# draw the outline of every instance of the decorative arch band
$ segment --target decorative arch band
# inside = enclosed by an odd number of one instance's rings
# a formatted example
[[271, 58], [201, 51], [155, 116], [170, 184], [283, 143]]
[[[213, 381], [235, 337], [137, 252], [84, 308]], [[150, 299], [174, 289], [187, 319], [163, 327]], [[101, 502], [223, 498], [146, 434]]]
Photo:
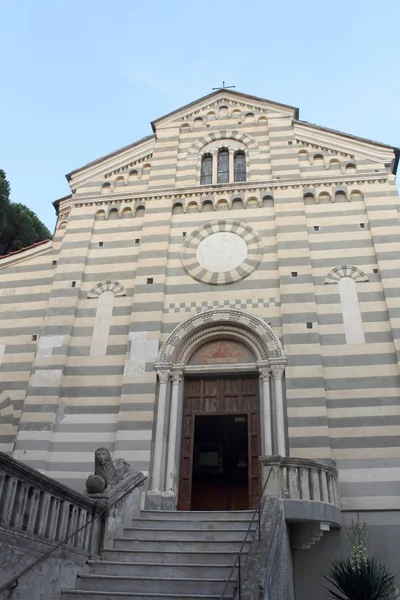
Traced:
[[197, 155], [202, 148], [208, 144], [216, 140], [221, 139], [227, 139], [225, 140], [234, 139], [242, 143], [250, 150], [259, 151], [258, 145], [254, 139], [250, 136], [248, 134], [233, 130], [234, 131], [217, 131], [209, 134], [197, 139], [190, 148], [188, 152], [188, 156]]
[[355, 266], [351, 265], [342, 265], [332, 269], [325, 279], [325, 284], [329, 284], [336, 283], [343, 277], [349, 277], [353, 278], [357, 282], [364, 282], [369, 281], [368, 277], [362, 270]]
[[102, 282], [97, 283], [90, 291], [87, 296], [87, 298], [95, 298], [100, 296], [104, 292], [108, 291], [112, 291], [115, 296], [126, 296], [126, 292], [123, 286], [117, 281], [106, 280]]
[[222, 308], [207, 310], [195, 315], [178, 325], [171, 333], [165, 341], [160, 351], [157, 362], [159, 367], [163, 364], [186, 364], [194, 351], [204, 343], [222, 336], [242, 341], [252, 350], [258, 361], [267, 361], [285, 364], [285, 358], [282, 346], [279, 339], [271, 326], [258, 316], [243, 310]]

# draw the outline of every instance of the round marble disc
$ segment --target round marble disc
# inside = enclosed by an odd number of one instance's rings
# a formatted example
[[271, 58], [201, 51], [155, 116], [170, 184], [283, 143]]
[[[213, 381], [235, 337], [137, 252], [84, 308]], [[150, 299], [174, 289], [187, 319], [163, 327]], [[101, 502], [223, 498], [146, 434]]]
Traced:
[[200, 242], [196, 252], [196, 257], [201, 266], [211, 272], [220, 273], [231, 271], [240, 266], [246, 259], [248, 252], [248, 248], [246, 242], [236, 233], [220, 231], [212, 234], [208, 236]]

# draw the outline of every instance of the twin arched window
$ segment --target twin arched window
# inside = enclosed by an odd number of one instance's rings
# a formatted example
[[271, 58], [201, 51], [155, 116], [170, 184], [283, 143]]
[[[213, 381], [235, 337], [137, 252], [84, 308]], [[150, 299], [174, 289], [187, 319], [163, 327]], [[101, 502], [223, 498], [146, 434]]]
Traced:
[[242, 182], [246, 181], [246, 159], [244, 151], [236, 151], [233, 157], [233, 174], [231, 171], [229, 150], [226, 148], [221, 148], [218, 152], [216, 163], [217, 172], [216, 173], [216, 181], [213, 181], [213, 176], [214, 160], [212, 154], [206, 154], [202, 156], [200, 183], [202, 185], [209, 185], [213, 183], [228, 183], [231, 181], [238, 182]]

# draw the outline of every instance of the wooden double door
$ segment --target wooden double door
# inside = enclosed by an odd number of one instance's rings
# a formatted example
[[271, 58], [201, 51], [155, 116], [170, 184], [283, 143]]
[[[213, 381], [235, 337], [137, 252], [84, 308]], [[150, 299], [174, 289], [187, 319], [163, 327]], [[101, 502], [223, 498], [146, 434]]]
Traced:
[[243, 510], [255, 508], [261, 491], [261, 471], [259, 458], [261, 449], [260, 428], [259, 377], [242, 377], [196, 378], [185, 378], [178, 499], [178, 510]]

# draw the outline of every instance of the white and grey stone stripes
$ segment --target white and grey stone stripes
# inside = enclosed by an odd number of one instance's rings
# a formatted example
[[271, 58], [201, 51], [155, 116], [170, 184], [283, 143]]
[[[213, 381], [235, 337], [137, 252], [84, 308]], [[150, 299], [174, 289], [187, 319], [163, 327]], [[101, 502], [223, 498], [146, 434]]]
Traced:
[[[164, 342], [178, 326], [211, 309], [248, 311], [269, 325], [283, 345], [287, 362], [285, 374], [287, 441], [292, 456], [339, 460], [344, 509], [400, 508], [400, 493], [396, 484], [400, 470], [400, 297], [399, 198], [392, 171], [397, 158], [395, 149], [299, 122], [296, 109], [223, 91], [155, 122], [156, 133], [70, 174], [71, 195], [56, 202], [60, 220], [53, 240], [0, 260], [0, 448], [55, 477], [80, 489], [92, 465], [92, 452], [101, 444], [143, 471], [151, 471], [156, 420], [158, 386], [155, 363]], [[200, 155], [217, 144], [243, 146], [248, 160], [247, 181], [203, 186], [198, 185]], [[363, 337], [348, 337], [340, 288], [342, 278], [352, 278], [357, 293]], [[203, 242], [226, 232], [241, 239], [224, 250], [219, 244], [198, 250]], [[101, 348], [92, 342], [103, 313], [108, 321], [100, 336]], [[104, 293], [110, 298], [104, 313], [97, 308]]]

